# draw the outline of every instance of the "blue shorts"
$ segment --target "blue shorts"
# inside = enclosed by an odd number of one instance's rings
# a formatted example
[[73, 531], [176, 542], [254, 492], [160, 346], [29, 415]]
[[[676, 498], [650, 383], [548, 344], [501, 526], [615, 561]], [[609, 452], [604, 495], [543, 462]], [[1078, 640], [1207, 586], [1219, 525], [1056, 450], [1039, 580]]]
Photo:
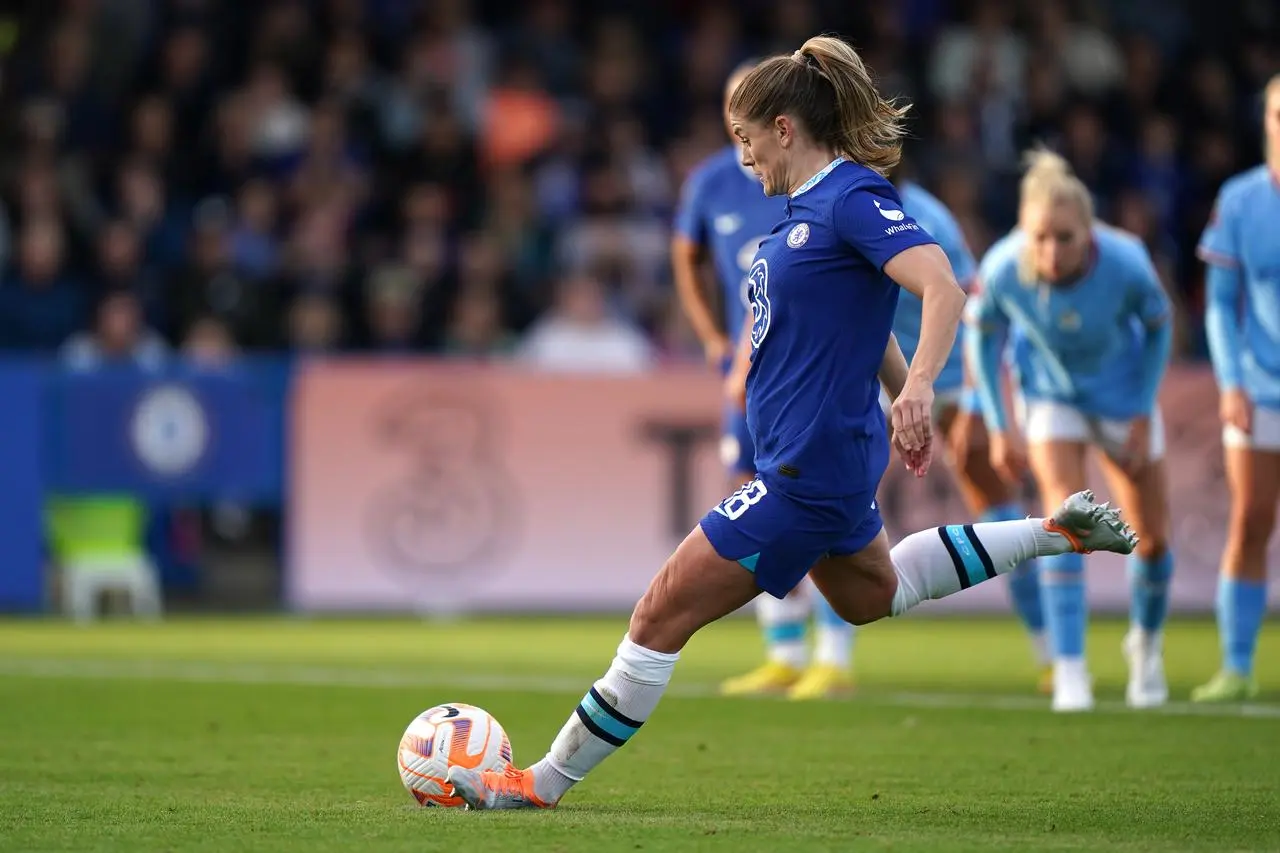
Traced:
[[776, 489], [771, 490], [757, 477], [704, 516], [699, 525], [715, 550], [723, 558], [737, 562], [755, 574], [757, 587], [777, 598], [783, 598], [798, 585], [816, 562], [825, 556], [857, 553], [871, 543], [883, 528], [882, 520], [875, 499], [875, 487], [847, 498], [805, 501], [789, 496]]
[[735, 406], [726, 406], [723, 414], [720, 453], [722, 463], [729, 474], [751, 474], [755, 472], [754, 457], [754, 444], [747, 424], [746, 415]]

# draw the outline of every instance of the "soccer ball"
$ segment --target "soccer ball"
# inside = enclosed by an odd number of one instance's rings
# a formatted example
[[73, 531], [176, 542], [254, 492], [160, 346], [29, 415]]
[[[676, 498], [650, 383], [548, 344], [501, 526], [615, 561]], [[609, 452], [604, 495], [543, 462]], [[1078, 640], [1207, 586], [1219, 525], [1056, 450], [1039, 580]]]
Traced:
[[467, 704], [453, 703], [436, 706], [425, 711], [411, 722], [401, 738], [398, 751], [398, 767], [403, 784], [420, 805], [427, 806], [460, 807], [466, 805], [446, 780], [449, 767], [457, 766], [469, 769], [500, 770], [512, 760], [512, 749], [508, 736], [497, 720], [483, 709]]

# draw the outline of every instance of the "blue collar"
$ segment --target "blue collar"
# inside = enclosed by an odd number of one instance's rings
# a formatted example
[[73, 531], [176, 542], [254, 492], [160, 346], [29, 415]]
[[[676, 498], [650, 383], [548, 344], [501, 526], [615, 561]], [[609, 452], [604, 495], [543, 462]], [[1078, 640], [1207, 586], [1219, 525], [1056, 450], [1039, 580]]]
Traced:
[[845, 162], [845, 158], [841, 156], [836, 158], [821, 170], [810, 178], [795, 191], [790, 194], [790, 198], [794, 198], [810, 190], [819, 183], [833, 171], [836, 167]]

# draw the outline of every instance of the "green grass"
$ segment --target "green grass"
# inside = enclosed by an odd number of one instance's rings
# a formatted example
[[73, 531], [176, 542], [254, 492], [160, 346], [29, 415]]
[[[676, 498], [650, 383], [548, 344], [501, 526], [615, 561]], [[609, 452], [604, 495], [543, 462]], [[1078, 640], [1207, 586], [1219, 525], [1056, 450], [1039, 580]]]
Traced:
[[[858, 640], [859, 697], [851, 701], [807, 704], [714, 698], [715, 681], [755, 663], [760, 647], [752, 625], [740, 619], [712, 627], [686, 650], [669, 696], [638, 738], [549, 813], [475, 813], [418, 808], [399, 784], [393, 754], [401, 730], [418, 711], [443, 701], [468, 701], [493, 711], [509, 730], [520, 763], [536, 760], [588, 684], [606, 665], [625, 625], [623, 619], [495, 620], [450, 623], [244, 619], [75, 627], [43, 621], [0, 621], [0, 851], [193, 851], [659, 851], [1193, 851], [1280, 850], [1280, 695], [1272, 690], [1247, 717], [1237, 707], [1202, 712], [1180, 703], [1163, 713], [1128, 712], [1120, 704], [1124, 676], [1117, 623], [1094, 624], [1089, 646], [1103, 709], [1093, 715], [1055, 716], [1030, 692], [1035, 677], [1025, 642], [1012, 622], [906, 619], [865, 628]], [[1177, 699], [1216, 667], [1216, 639], [1209, 623], [1180, 622], [1169, 631], [1167, 658]], [[1280, 686], [1280, 639], [1266, 635], [1259, 656], [1263, 685]]]

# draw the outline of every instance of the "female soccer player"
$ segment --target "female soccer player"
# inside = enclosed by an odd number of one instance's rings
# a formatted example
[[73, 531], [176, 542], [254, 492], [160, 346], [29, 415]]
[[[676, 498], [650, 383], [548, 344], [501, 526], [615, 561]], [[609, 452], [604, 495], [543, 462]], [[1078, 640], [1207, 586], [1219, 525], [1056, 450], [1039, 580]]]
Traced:
[[[1126, 699], [1134, 707], [1158, 706], [1168, 699], [1160, 643], [1173, 560], [1168, 547], [1167, 490], [1162, 460], [1164, 441], [1156, 395], [1170, 355], [1171, 331], [1168, 301], [1145, 247], [1136, 237], [1095, 222], [1090, 193], [1059, 155], [1043, 150], [1032, 152], [1022, 184], [1018, 228], [991, 248], [980, 267], [980, 293], [969, 303], [969, 356], [976, 369], [995, 467], [1014, 481], [1026, 463], [1021, 440], [1007, 418], [998, 378], [1006, 331], [1016, 332], [1020, 350], [1019, 391], [1025, 403], [1022, 427], [1030, 453], [1030, 465], [1047, 507], [1084, 487], [1087, 446], [1098, 446], [1111, 492], [1135, 512], [1134, 527], [1143, 542], [1131, 560], [1131, 629], [1124, 645], [1131, 666]], [[1060, 711], [1089, 710], [1094, 702], [1084, 657], [1086, 613], [1082, 555], [1065, 553], [1039, 563], [1054, 661], [1053, 709]]]
[[[704, 348], [708, 362], [726, 374], [721, 456], [733, 491], [755, 476], [754, 447], [741, 403], [746, 375], [733, 372], [733, 357], [748, 307], [747, 276], [758, 247], [785, 213], [785, 197], [765, 195], [755, 174], [741, 163], [740, 146], [732, 143], [694, 168], [682, 191], [671, 248], [674, 277], [683, 308]], [[813, 698], [846, 691], [851, 687], [850, 662], [854, 628], [836, 615], [809, 583], [803, 583], [782, 599], [760, 594], [756, 601], [757, 617], [765, 638], [766, 662], [746, 674], [725, 680], [720, 689], [726, 696], [784, 692], [791, 698]], [[701, 271], [705, 256], [710, 256], [721, 294], [723, 323], [718, 320], [708, 298]], [[747, 62], [735, 69], [726, 83], [724, 101], [726, 129], [733, 139], [728, 113], [730, 95], [757, 62]], [[817, 635], [811, 665], [805, 636], [812, 605], [817, 605]]]
[[[675, 550], [638, 604], [611, 666], [579, 702], [543, 760], [529, 768], [480, 772], [452, 767], [448, 780], [472, 808], [543, 808], [555, 805], [575, 783], [633, 736], [659, 703], [681, 650], [696, 631], [766, 592], [782, 598], [808, 573], [841, 617], [857, 625], [890, 616], [1004, 573], [1034, 555], [1101, 549], [1130, 552], [1136, 539], [1111, 508], [1095, 505], [1089, 492], [1073, 496], [1051, 518], [955, 526], [914, 534], [890, 551], [873, 496], [890, 454], [885, 419], [877, 402], [879, 377], [893, 398], [895, 446], [920, 477], [927, 472], [932, 454], [931, 385], [951, 350], [964, 299], [942, 251], [902, 210], [897, 193], [883, 176], [897, 159], [905, 110], [881, 99], [857, 52], [839, 39], [817, 37], [790, 56], [771, 57], [749, 73], [731, 97], [730, 113], [745, 163], [760, 177], [767, 195], [787, 195], [786, 214], [759, 249], [749, 275], [752, 317], [742, 345], [753, 350], [746, 411], [757, 447], [757, 477], [714, 508]], [[909, 370], [889, 332], [900, 286], [921, 296], [924, 307], [920, 346]]]
[[1254, 697], [1258, 689], [1252, 674], [1254, 650], [1267, 605], [1266, 553], [1274, 526], [1277, 503], [1280, 499], [1280, 242], [1276, 236], [1280, 213], [1280, 74], [1270, 80], [1264, 95], [1266, 162], [1225, 182], [1197, 251], [1206, 264], [1206, 329], [1219, 390], [1226, 472], [1232, 504], [1227, 544], [1222, 558], [1217, 601], [1217, 613], [1223, 659], [1221, 669], [1209, 682], [1193, 691], [1192, 700], [1206, 702], [1237, 701]]

